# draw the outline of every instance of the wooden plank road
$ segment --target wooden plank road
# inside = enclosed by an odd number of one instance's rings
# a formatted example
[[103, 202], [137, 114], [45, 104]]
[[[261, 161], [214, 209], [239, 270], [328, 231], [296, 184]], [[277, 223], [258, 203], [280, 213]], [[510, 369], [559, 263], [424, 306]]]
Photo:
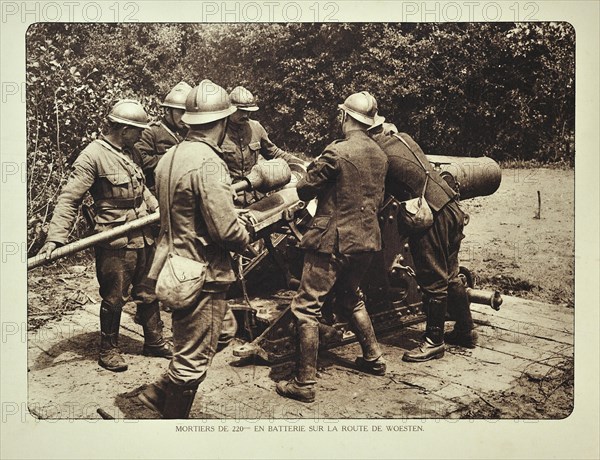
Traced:
[[[402, 419], [456, 418], [468, 416], [472, 407], [483, 402], [493, 408], [501, 418], [504, 409], [498, 402], [498, 395], [515, 390], [523, 376], [542, 381], [549, 373], [566, 368], [573, 357], [574, 310], [567, 308], [505, 296], [503, 308], [497, 312], [485, 306], [473, 305], [473, 313], [479, 336], [479, 346], [470, 350], [449, 346], [444, 359], [420, 363], [406, 363], [401, 360], [402, 354], [416, 345], [425, 324], [420, 324], [379, 337], [388, 365], [388, 373], [381, 377], [366, 375], [353, 368], [353, 360], [361, 351], [356, 343], [320, 353], [317, 398], [313, 404], [304, 404], [279, 397], [274, 390], [275, 382], [292, 375], [294, 363], [285, 363], [275, 366], [234, 358], [231, 346], [216, 355], [207, 378], [201, 386], [190, 416], [199, 419], [223, 418], [232, 419], [349, 419], [379, 418]], [[141, 327], [133, 322], [134, 305], [126, 305], [122, 318], [120, 345], [130, 369], [126, 372], [114, 373], [102, 369], [97, 363], [99, 335], [98, 304], [87, 304], [81, 309], [28, 334], [29, 391], [29, 410], [38, 417], [56, 419], [75, 418], [98, 419], [96, 411], [99, 407], [115, 418], [157, 418], [156, 414], [142, 407], [134, 396], [167, 369], [168, 360], [140, 356], [143, 340]], [[170, 315], [163, 314], [166, 330], [170, 330]], [[511, 405], [519, 402], [508, 400], [502, 404]]]

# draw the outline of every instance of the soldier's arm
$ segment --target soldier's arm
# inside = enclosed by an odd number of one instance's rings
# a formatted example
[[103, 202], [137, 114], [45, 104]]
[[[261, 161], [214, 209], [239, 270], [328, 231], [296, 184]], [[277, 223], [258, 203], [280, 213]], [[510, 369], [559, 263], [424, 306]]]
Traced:
[[308, 167], [306, 176], [298, 182], [297, 187], [298, 196], [304, 201], [309, 201], [317, 196], [321, 190], [325, 188], [330, 183], [335, 180], [338, 173], [338, 159], [334, 150], [327, 148], [322, 155], [313, 161]]
[[134, 148], [140, 156], [142, 162], [141, 166], [145, 175], [151, 174], [153, 172], [163, 155], [158, 155], [156, 152], [157, 149], [154, 136], [152, 129], [148, 128], [143, 131], [139, 141], [135, 144]]
[[148, 209], [149, 213], [153, 213], [159, 208], [159, 204], [157, 199], [150, 191], [144, 183], [143, 190], [143, 198], [145, 202]]
[[233, 206], [231, 182], [225, 163], [206, 161], [204, 167], [193, 172], [191, 179], [195, 194], [199, 197], [198, 203], [208, 230], [211, 240], [229, 250], [239, 252], [245, 248], [251, 240], [247, 231], [238, 218], [238, 214]]
[[56, 243], [59, 245], [65, 244], [68, 236], [77, 216], [79, 207], [85, 194], [92, 186], [96, 178], [96, 168], [95, 163], [91, 157], [84, 151], [75, 162], [67, 183], [63, 188], [59, 196], [54, 210], [52, 219], [50, 224], [46, 241]]
[[275, 145], [270, 139], [266, 131], [262, 125], [258, 124], [260, 139], [261, 148], [260, 151], [262, 156], [267, 159], [281, 158], [288, 163], [304, 163], [299, 158]]

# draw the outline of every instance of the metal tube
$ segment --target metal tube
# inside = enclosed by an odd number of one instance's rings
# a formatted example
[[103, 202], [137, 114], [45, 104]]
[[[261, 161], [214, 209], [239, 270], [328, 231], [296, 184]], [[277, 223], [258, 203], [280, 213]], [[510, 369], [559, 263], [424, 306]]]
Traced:
[[130, 232], [158, 222], [160, 221], [160, 216], [157, 211], [156, 213], [134, 220], [107, 231], [95, 234], [72, 243], [56, 248], [51, 254], [49, 258], [39, 255], [29, 258], [27, 262], [27, 269], [29, 270], [33, 268], [83, 250], [101, 243], [116, 239]]
[[[54, 250], [48, 259], [43, 256], [37, 255], [28, 259], [27, 264], [27, 269], [29, 270], [58, 259], [75, 253], [96, 245], [102, 243], [114, 240], [132, 231], [140, 229], [146, 226], [160, 222], [160, 214], [157, 212], [150, 215], [131, 221], [107, 231], [92, 235], [75, 242], [59, 247]], [[245, 181], [240, 181], [232, 186], [235, 192], [243, 191], [249, 188], [250, 184]]]
[[500, 293], [496, 291], [481, 290], [472, 288], [467, 288], [467, 293], [470, 302], [480, 304], [487, 305], [497, 311], [499, 310], [503, 300]]

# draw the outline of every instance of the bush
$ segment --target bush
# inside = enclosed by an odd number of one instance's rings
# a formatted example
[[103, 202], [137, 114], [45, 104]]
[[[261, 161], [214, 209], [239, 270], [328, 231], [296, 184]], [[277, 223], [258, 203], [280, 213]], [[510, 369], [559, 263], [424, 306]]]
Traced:
[[[43, 240], [56, 198], [79, 151], [100, 133], [105, 115], [119, 98], [130, 97], [140, 100], [154, 117], [159, 116], [159, 101], [182, 78], [192, 85], [207, 77], [229, 90], [242, 84], [258, 96], [261, 109], [255, 116], [265, 125], [276, 145], [314, 157], [339, 134], [336, 106], [353, 91], [368, 90], [378, 98], [380, 112], [402, 130], [410, 133], [428, 154], [488, 156], [500, 161], [532, 161], [574, 164], [574, 29], [567, 23], [349, 24], [37, 24], [31, 25], [27, 37], [28, 236], [29, 252], [35, 254]], [[78, 237], [82, 226], [74, 225], [73, 232]]]

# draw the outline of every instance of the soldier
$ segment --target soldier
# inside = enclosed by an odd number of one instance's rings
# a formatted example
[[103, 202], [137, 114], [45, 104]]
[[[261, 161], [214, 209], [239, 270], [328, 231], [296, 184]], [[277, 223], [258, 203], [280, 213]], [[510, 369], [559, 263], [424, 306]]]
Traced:
[[[468, 297], [465, 286], [458, 276], [459, 272], [458, 255], [463, 234], [465, 215], [458, 205], [456, 193], [430, 165], [429, 161], [417, 143], [406, 133], [385, 133], [383, 126], [385, 118], [377, 115], [376, 120], [370, 131], [373, 138], [387, 155], [389, 163], [388, 178], [388, 192], [399, 198], [397, 194], [408, 193], [408, 198], [418, 197], [422, 193], [427, 175], [429, 179], [425, 191], [425, 199], [433, 211], [434, 222], [431, 227], [423, 231], [409, 233], [409, 244], [415, 266], [416, 278], [423, 294], [423, 303], [427, 318], [426, 331], [421, 344], [417, 349], [406, 352], [403, 356], [403, 360], [411, 362], [420, 362], [440, 358], [444, 355], [446, 343], [473, 348], [476, 342]], [[445, 317], [448, 309], [456, 321], [453, 331], [444, 334]], [[427, 168], [426, 172], [420, 163]]]
[[[162, 120], [158, 122], [152, 122], [148, 128], [143, 131], [141, 138], [136, 144], [135, 149], [139, 154], [138, 161], [141, 161], [149, 189], [154, 193], [154, 171], [160, 159], [169, 148], [182, 142], [188, 129], [182, 119], [185, 109], [186, 98], [192, 87], [184, 81], [176, 84], [166, 96], [161, 106], [165, 108], [165, 114]], [[232, 310], [228, 309], [219, 341], [219, 348], [225, 348], [233, 339], [237, 331], [238, 325]], [[156, 230], [155, 236], [158, 236], [158, 230]]]
[[[225, 136], [227, 117], [237, 109], [231, 104], [227, 93], [219, 86], [209, 80], [204, 80], [190, 92], [186, 102], [186, 111], [182, 119], [190, 126], [186, 139], [179, 145], [170, 149], [159, 163], [156, 170], [157, 190], [161, 205], [170, 208], [173, 246], [178, 255], [208, 263], [205, 283], [198, 301], [191, 305], [172, 310], [174, 354], [166, 375], [140, 393], [139, 398], [147, 406], [159, 412], [165, 418], [188, 418], [198, 385], [203, 381], [216, 350], [218, 336], [227, 307], [225, 299], [226, 292], [235, 279], [232, 268], [230, 251], [242, 251], [251, 240], [233, 205], [231, 180], [226, 166], [222, 159], [220, 146]], [[169, 242], [163, 231], [159, 240], [157, 251], [149, 276], [156, 280], [165, 261], [169, 248]], [[167, 213], [161, 213], [161, 229], [168, 229]], [[173, 193], [168, 196], [169, 184]]]
[[[73, 166], [73, 172], [58, 199], [45, 243], [40, 252], [48, 257], [57, 246], [65, 244], [78, 212], [78, 208], [86, 192], [90, 192], [94, 200], [96, 232], [106, 231], [156, 211], [159, 204], [145, 185], [143, 172], [132, 159], [132, 149], [147, 124], [147, 113], [137, 101], [121, 100], [115, 104], [108, 116], [109, 125], [107, 134], [89, 144], [80, 154]], [[96, 246], [96, 271], [102, 299], [100, 313], [101, 342], [99, 364], [110, 371], [124, 371], [128, 367], [121, 355], [118, 346], [118, 337], [122, 308], [129, 297], [129, 289], [132, 288], [132, 296], [137, 305], [137, 315], [144, 331], [143, 355], [171, 358], [171, 349], [163, 338], [159, 307], [152, 289], [148, 286], [146, 276], [154, 253], [153, 238], [148, 229], [141, 229], [130, 233], [116, 240]]]
[[[228, 167], [234, 183], [240, 180], [249, 173], [252, 168], [259, 160], [259, 155], [267, 159], [282, 158], [289, 163], [304, 163], [302, 160], [276, 146], [270, 139], [264, 127], [257, 121], [249, 118], [250, 113], [260, 110], [251, 92], [240, 85], [231, 91], [230, 96], [231, 101], [238, 109], [230, 118], [225, 139], [222, 146], [224, 160]], [[257, 192], [245, 192], [238, 204], [246, 206], [263, 196]]]
[[319, 340], [318, 324], [324, 299], [332, 290], [336, 296], [336, 303], [346, 314], [361, 346], [363, 356], [356, 359], [357, 368], [376, 375], [385, 375], [386, 366], [364, 303], [358, 295], [358, 288], [375, 252], [381, 250], [381, 237], [377, 214], [384, 197], [384, 179], [387, 169], [387, 157], [367, 133], [367, 129], [374, 121], [375, 107], [368, 92], [351, 94], [341, 106], [341, 127], [345, 137], [327, 146], [322, 155], [309, 165], [307, 177], [299, 181], [297, 188], [299, 197], [305, 201], [318, 197], [317, 211], [300, 245], [306, 250], [300, 287], [291, 304], [291, 309], [295, 317], [300, 354], [296, 376], [290, 381], [277, 383], [276, 390], [280, 395], [304, 402], [312, 402], [315, 398], [316, 369]]
[[164, 118], [157, 122], [151, 122], [149, 127], [143, 131], [141, 138], [135, 145], [135, 149], [139, 154], [138, 161], [140, 161], [146, 178], [147, 185], [151, 191], [154, 191], [154, 170], [160, 159], [171, 146], [178, 144], [183, 140], [187, 131], [187, 127], [182, 120], [182, 116], [185, 110], [185, 104], [186, 98], [192, 88], [186, 82], [182, 81], [172, 88], [165, 98], [161, 106], [165, 108]]

